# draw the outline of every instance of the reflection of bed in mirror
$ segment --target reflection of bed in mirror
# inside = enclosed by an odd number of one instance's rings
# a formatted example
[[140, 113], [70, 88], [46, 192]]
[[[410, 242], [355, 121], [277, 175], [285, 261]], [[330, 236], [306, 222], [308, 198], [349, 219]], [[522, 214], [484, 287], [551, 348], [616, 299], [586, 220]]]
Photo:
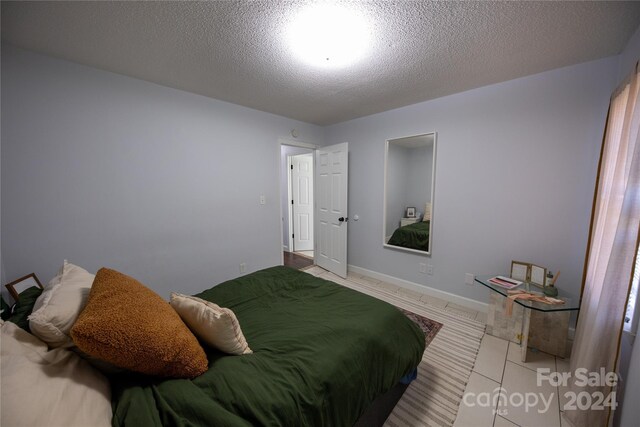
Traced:
[[384, 247], [429, 255], [432, 251], [433, 222], [432, 212], [434, 189], [436, 138], [436, 133], [423, 134], [386, 140], [385, 159], [385, 175], [383, 243]]
[[420, 221], [415, 223], [400, 227], [395, 230], [387, 243], [389, 245], [397, 246], [412, 249], [428, 252], [429, 250], [429, 241], [430, 221]]

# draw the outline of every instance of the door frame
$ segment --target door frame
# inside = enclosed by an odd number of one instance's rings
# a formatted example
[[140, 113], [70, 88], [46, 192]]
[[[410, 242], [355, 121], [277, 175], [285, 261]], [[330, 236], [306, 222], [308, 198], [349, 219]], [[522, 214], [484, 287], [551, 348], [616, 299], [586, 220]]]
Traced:
[[[283, 196], [283, 190], [281, 185], [282, 179], [281, 163], [282, 157], [282, 146], [291, 146], [300, 148], [304, 148], [312, 150], [313, 161], [315, 166], [317, 155], [318, 145], [302, 141], [285, 138], [278, 138], [277, 145], [278, 149], [277, 158], [278, 169], [280, 172], [278, 175], [279, 200], [280, 212], [280, 230], [278, 244], [280, 252], [280, 264], [284, 266], [284, 252], [282, 246], [282, 238], [284, 229], [282, 220], [283, 214], [281, 201]], [[288, 165], [287, 172], [287, 186], [290, 187], [290, 168]], [[314, 210], [316, 203], [315, 199], [316, 189], [316, 182], [315, 178], [313, 183], [314, 195]], [[293, 250], [293, 244], [291, 236], [289, 232], [289, 248]], [[316, 240], [314, 237], [314, 264], [315, 264], [316, 248]], [[291, 217], [289, 214], [289, 226], [291, 231]], [[288, 203], [287, 209], [291, 210], [290, 203]], [[315, 220], [314, 222], [314, 235], [315, 237]], [[290, 192], [290, 188], [287, 189], [288, 193]]]
[[288, 239], [288, 244], [289, 252], [294, 252], [293, 231], [293, 206], [288, 202], [292, 197], [292, 176], [291, 172], [292, 160], [292, 156], [288, 154], [287, 159], [287, 189], [288, 197], [287, 202], [288, 218], [288, 224], [289, 232], [287, 237]]

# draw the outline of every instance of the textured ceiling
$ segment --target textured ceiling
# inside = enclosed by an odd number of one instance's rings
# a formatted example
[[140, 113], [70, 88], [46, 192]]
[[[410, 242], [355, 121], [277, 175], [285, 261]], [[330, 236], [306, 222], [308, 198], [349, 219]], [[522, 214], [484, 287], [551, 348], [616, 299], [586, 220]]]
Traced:
[[318, 69], [303, 64], [290, 51], [285, 40], [286, 28], [294, 14], [307, 2], [285, 1], [240, 2], [234, 1], [198, 2], [10, 2], [2, 1], [2, 40], [17, 46], [99, 68], [319, 125], [331, 124], [538, 72], [618, 54], [640, 23], [640, 2], [440, 2], [374, 1], [349, 3], [370, 20], [373, 37], [369, 55], [355, 65], [341, 69]]

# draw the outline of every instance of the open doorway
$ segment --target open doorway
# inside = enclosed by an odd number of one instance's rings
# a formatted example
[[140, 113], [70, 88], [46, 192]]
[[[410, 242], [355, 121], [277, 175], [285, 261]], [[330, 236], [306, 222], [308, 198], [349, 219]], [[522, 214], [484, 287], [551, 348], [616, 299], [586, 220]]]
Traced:
[[313, 259], [314, 241], [313, 214], [314, 216], [314, 195], [313, 180], [314, 176], [313, 167], [313, 153], [306, 153], [288, 156], [288, 161], [289, 181], [288, 185], [289, 193], [289, 227], [291, 235], [289, 238], [289, 246], [294, 253]]
[[314, 150], [310, 148], [282, 144], [281, 149], [281, 185], [282, 237], [282, 241], [284, 260], [285, 265], [291, 264], [294, 268], [301, 268], [307, 265], [313, 265], [314, 253], [314, 169]]

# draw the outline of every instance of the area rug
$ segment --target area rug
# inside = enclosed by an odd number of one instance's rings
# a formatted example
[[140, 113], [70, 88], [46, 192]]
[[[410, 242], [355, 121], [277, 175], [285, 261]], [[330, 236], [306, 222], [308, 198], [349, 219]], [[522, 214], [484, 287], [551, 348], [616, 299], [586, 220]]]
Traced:
[[400, 308], [398, 309], [408, 318], [418, 325], [423, 332], [425, 336], [425, 347], [427, 347], [435, 337], [438, 332], [441, 328], [442, 324], [404, 309]]
[[425, 295], [396, 292], [398, 287], [377, 280], [356, 275], [350, 275], [347, 279], [343, 279], [316, 266], [304, 270], [310, 274], [326, 279], [385, 301], [410, 312], [442, 324], [442, 326], [427, 348], [418, 367], [418, 377], [411, 383], [385, 423], [385, 427], [397, 427], [450, 426], [454, 424], [465, 389], [473, 368], [484, 332], [485, 324], [466, 313], [462, 313], [456, 307], [438, 306]]

